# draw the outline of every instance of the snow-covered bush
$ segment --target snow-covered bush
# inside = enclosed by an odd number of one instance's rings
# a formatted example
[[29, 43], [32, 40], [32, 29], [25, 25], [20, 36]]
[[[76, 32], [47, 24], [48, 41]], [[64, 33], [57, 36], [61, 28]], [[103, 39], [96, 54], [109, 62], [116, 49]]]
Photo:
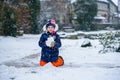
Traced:
[[98, 52], [102, 53], [111, 52], [116, 52], [120, 45], [120, 42], [119, 37], [116, 37], [116, 34], [118, 34], [118, 32], [114, 33], [111, 31], [109, 32], [108, 32], [104, 34], [100, 34], [98, 35], [100, 43], [103, 45], [103, 49]]
[[85, 34], [84, 38], [93, 39], [97, 39], [97, 37], [98, 39], [97, 34]]
[[90, 41], [86, 40], [82, 43], [81, 47], [88, 47], [92, 46]]

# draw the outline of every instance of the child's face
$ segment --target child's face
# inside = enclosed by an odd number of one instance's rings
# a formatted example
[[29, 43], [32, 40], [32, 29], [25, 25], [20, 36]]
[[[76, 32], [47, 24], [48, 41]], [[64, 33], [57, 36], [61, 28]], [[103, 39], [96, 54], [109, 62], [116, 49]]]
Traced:
[[47, 29], [47, 31], [51, 33], [55, 30], [53, 26], [48, 26]]

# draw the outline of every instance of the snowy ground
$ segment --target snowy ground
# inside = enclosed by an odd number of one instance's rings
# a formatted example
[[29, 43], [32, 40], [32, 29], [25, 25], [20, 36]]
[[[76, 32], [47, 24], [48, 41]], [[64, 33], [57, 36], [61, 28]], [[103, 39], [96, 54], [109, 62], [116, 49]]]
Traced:
[[60, 55], [63, 56], [63, 57], [65, 61], [65, 65], [61, 67], [53, 67], [49, 62], [46, 66], [42, 67], [39, 67], [40, 52], [41, 48], [39, 48], [38, 43], [40, 35], [23, 35], [25, 36], [15, 38], [11, 37], [4, 37], [0, 36], [0, 80], [120, 80], [120, 54], [118, 53], [111, 53], [101, 54], [97, 52], [103, 47], [99, 44], [98, 40], [90, 40], [92, 44], [92, 47], [84, 48], [80, 47], [80, 46], [85, 39], [69, 40], [71, 39], [62, 39], [62, 46], [60, 49]]

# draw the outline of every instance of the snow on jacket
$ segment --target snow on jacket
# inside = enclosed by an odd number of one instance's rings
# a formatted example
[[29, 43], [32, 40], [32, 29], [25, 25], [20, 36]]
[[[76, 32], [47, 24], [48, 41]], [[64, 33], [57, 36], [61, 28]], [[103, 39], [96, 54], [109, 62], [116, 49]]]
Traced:
[[[42, 48], [41, 53], [41, 60], [45, 61], [46, 62], [53, 62], [57, 61], [59, 53], [59, 48], [61, 47], [61, 43], [59, 35], [55, 33], [53, 34], [52, 34], [48, 32], [49, 33], [43, 33], [40, 38], [39, 42], [39, 46]], [[50, 36], [54, 37], [55, 45], [53, 48], [51, 48], [46, 45], [46, 41]]]

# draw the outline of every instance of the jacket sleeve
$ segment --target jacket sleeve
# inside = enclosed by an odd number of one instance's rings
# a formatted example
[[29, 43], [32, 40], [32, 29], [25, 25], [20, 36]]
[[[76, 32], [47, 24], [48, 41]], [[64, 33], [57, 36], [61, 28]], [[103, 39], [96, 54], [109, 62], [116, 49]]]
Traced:
[[43, 34], [42, 34], [39, 41], [39, 46], [43, 48], [46, 47], [44, 36]]
[[56, 36], [55, 44], [54, 48], [60, 48], [61, 46], [61, 41], [59, 35]]

